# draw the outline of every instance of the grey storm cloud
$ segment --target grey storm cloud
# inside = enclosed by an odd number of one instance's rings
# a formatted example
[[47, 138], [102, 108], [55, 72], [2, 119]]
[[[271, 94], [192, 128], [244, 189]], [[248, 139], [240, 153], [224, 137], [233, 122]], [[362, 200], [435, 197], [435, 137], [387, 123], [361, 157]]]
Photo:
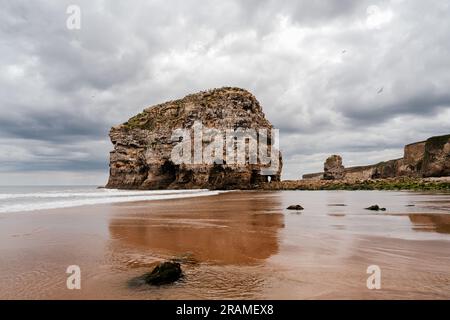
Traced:
[[[289, 1], [180, 1], [27, 1], [3, 2], [0, 14], [0, 147], [5, 151], [0, 157], [0, 184], [19, 183], [35, 183], [36, 179], [68, 183], [86, 181], [103, 184], [108, 174], [108, 158], [111, 147], [107, 134], [110, 127], [123, 122], [147, 106], [213, 87], [238, 86], [250, 90], [260, 101], [268, 118], [281, 132], [281, 145], [284, 156], [284, 178], [298, 178], [303, 173], [320, 170], [324, 159], [330, 153], [342, 153], [346, 164], [364, 164], [402, 155], [402, 145], [434, 135], [450, 133], [450, 41], [450, 9], [448, 1], [391, 0]], [[67, 7], [74, 4], [81, 8], [81, 30], [70, 30], [66, 27]]]

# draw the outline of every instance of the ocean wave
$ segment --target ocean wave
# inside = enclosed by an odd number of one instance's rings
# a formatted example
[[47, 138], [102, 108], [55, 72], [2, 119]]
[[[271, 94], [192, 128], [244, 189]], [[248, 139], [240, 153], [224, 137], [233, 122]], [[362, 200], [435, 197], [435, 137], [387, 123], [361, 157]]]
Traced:
[[102, 191], [92, 192], [76, 192], [70, 191], [46, 192], [28, 193], [6, 194], [7, 193], [0, 194], [0, 200], [16, 199], [27, 198], [63, 198], [84, 197], [93, 198], [97, 197], [124, 196], [134, 196], [159, 195], [172, 194], [193, 193], [209, 191], [206, 189], [184, 190], [167, 190], [145, 191], [120, 190], [116, 189], [99, 189]]
[[[207, 196], [218, 195], [222, 191], [210, 191], [202, 189], [203, 190], [176, 190], [154, 191], [124, 191], [112, 192], [113, 196], [104, 197], [92, 196], [92, 194], [87, 193], [83, 194], [83, 199], [71, 199], [59, 201], [45, 201], [26, 203], [4, 204], [0, 205], [0, 213], [4, 213], [21, 212], [41, 210], [64, 208], [92, 205], [114, 203], [145, 201], [165, 200]], [[56, 198], [66, 198], [63, 196], [54, 194]]]

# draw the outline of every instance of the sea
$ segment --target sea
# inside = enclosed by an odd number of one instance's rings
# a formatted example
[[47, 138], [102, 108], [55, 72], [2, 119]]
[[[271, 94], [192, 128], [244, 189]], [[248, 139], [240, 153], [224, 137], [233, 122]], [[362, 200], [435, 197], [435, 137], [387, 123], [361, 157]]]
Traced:
[[177, 190], [137, 191], [98, 188], [97, 186], [0, 186], [0, 213], [15, 212], [25, 212], [38, 210], [63, 208], [90, 205], [125, 202], [144, 201], [172, 199], [207, 196], [219, 194], [219, 191], [211, 191], [203, 189], [187, 190]]

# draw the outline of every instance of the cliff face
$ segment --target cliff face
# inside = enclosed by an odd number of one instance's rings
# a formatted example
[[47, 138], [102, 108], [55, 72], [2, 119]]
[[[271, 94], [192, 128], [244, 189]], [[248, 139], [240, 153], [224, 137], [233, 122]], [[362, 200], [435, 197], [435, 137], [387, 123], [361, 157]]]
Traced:
[[[276, 138], [271, 132], [272, 126], [265, 116], [259, 103], [253, 95], [246, 90], [226, 87], [189, 95], [181, 99], [149, 107], [123, 124], [112, 128], [109, 134], [115, 149], [110, 154], [110, 177], [106, 187], [111, 188], [134, 189], [199, 188], [220, 189], [243, 188], [251, 188], [263, 181], [279, 181], [282, 167], [281, 154], [275, 144]], [[264, 156], [269, 155], [270, 161], [262, 161], [260, 146], [266, 140], [268, 146]], [[254, 144], [258, 145], [257, 159], [254, 158]]]
[[[432, 137], [425, 141], [410, 144], [405, 146], [403, 158], [391, 160], [372, 165], [345, 168], [341, 179], [345, 178], [353, 180], [381, 179], [403, 177], [439, 177], [450, 176], [450, 134], [444, 136]], [[310, 179], [317, 180], [325, 178], [324, 173], [305, 174], [302, 179]], [[325, 164], [324, 170], [326, 175], [327, 168]]]
[[422, 170], [423, 176], [427, 177], [431, 177], [450, 176], [450, 135], [446, 135], [444, 136], [432, 137], [426, 141], [424, 154], [423, 161]]
[[405, 146], [404, 151], [404, 155], [401, 169], [400, 174], [406, 175], [409, 173], [420, 173], [422, 169], [422, 166], [425, 153], [425, 149], [426, 141], [419, 142], [413, 143]]

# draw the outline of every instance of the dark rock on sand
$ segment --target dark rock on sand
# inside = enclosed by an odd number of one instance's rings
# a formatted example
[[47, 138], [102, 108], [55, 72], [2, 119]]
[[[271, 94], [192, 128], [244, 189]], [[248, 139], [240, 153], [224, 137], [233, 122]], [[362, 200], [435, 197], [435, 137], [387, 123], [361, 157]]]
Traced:
[[291, 206], [287, 207], [287, 210], [298, 210], [296, 211], [304, 210], [304, 208], [300, 205], [289, 205]]
[[365, 210], [380, 211], [386, 211], [386, 208], [382, 208], [377, 205], [373, 205], [364, 209], [367, 209]]
[[176, 281], [182, 277], [182, 270], [180, 264], [175, 262], [163, 262], [154, 268], [152, 272], [144, 276], [144, 279], [147, 284], [154, 285], [160, 285], [172, 283]]

